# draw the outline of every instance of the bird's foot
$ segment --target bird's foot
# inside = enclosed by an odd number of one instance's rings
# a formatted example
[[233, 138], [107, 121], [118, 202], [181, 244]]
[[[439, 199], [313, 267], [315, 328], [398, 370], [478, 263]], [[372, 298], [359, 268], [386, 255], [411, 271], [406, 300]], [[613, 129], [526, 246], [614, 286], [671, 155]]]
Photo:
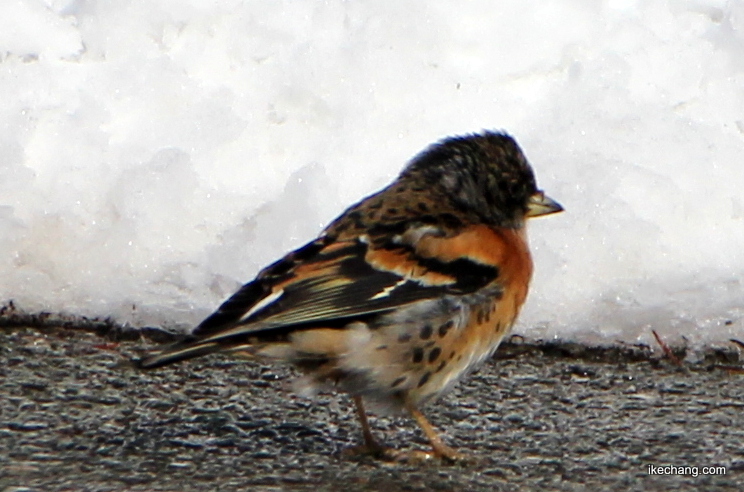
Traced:
[[375, 443], [374, 445], [366, 444], [344, 449], [343, 454], [356, 457], [363, 456], [361, 457], [368, 456], [385, 461], [398, 461], [398, 456], [400, 455], [401, 451], [391, 447], [380, 445]]

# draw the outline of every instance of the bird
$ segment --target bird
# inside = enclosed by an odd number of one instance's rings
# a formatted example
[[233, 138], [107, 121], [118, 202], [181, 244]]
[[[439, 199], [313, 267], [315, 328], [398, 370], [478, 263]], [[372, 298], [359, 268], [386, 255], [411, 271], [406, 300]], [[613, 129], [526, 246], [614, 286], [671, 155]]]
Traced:
[[[526, 219], [561, 212], [563, 207], [537, 187], [533, 170], [515, 139], [503, 131], [483, 130], [477, 133], [448, 137], [434, 143], [410, 160], [392, 183], [348, 208], [315, 238], [262, 270], [180, 341], [139, 359], [140, 368], [150, 369], [217, 352], [227, 352], [264, 361], [290, 364], [300, 371], [299, 389], [309, 391], [329, 386], [352, 397], [360, 423], [364, 444], [351, 450], [387, 460], [437, 459], [452, 462], [470, 458], [447, 445], [420, 409], [439, 398], [491, 356], [512, 327], [527, 296], [533, 267], [525, 231]], [[400, 450], [380, 444], [372, 434], [365, 405], [387, 412], [407, 412], [418, 424], [429, 441], [430, 450]]]

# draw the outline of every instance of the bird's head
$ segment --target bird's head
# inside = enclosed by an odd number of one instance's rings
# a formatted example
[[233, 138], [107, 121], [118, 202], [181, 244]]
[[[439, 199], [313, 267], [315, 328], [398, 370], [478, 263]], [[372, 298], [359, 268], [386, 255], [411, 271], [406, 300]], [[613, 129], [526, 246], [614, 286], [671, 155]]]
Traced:
[[522, 227], [526, 218], [561, 212], [563, 208], [537, 188], [533, 171], [522, 151], [514, 139], [505, 133], [485, 131], [481, 133], [447, 138], [430, 147], [413, 159], [403, 172], [402, 177], [411, 176], [428, 184], [432, 192], [452, 202], [454, 206], [469, 214], [478, 216], [481, 221], [498, 226], [517, 228]]

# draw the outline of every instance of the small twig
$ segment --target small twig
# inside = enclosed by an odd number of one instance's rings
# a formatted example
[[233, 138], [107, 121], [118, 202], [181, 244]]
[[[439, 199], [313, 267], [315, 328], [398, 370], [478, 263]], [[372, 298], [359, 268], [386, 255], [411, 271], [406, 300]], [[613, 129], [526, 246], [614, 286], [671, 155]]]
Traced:
[[658, 343], [661, 347], [666, 356], [675, 364], [680, 367], [683, 365], [681, 360], [674, 354], [670, 348], [660, 337], [655, 330], [651, 330]]

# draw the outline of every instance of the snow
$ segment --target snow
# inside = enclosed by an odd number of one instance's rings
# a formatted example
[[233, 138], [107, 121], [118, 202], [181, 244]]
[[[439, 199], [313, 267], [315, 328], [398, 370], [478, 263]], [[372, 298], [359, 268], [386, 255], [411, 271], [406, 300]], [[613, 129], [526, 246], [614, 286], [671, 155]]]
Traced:
[[539, 184], [567, 210], [529, 224], [536, 269], [531, 294], [515, 332], [534, 338], [561, 338], [594, 343], [652, 343], [652, 328], [670, 343], [719, 344], [744, 332], [744, 79], [744, 2], [733, 0], [549, 0], [527, 4], [522, 1], [343, 2], [136, 0], [115, 2], [71, 0], [9, 0], [0, 10], [0, 304], [11, 300], [24, 311], [107, 317], [133, 325], [192, 326], [262, 267], [310, 239], [348, 205], [389, 183], [412, 155], [443, 136], [503, 128], [516, 137], [535, 168]]

